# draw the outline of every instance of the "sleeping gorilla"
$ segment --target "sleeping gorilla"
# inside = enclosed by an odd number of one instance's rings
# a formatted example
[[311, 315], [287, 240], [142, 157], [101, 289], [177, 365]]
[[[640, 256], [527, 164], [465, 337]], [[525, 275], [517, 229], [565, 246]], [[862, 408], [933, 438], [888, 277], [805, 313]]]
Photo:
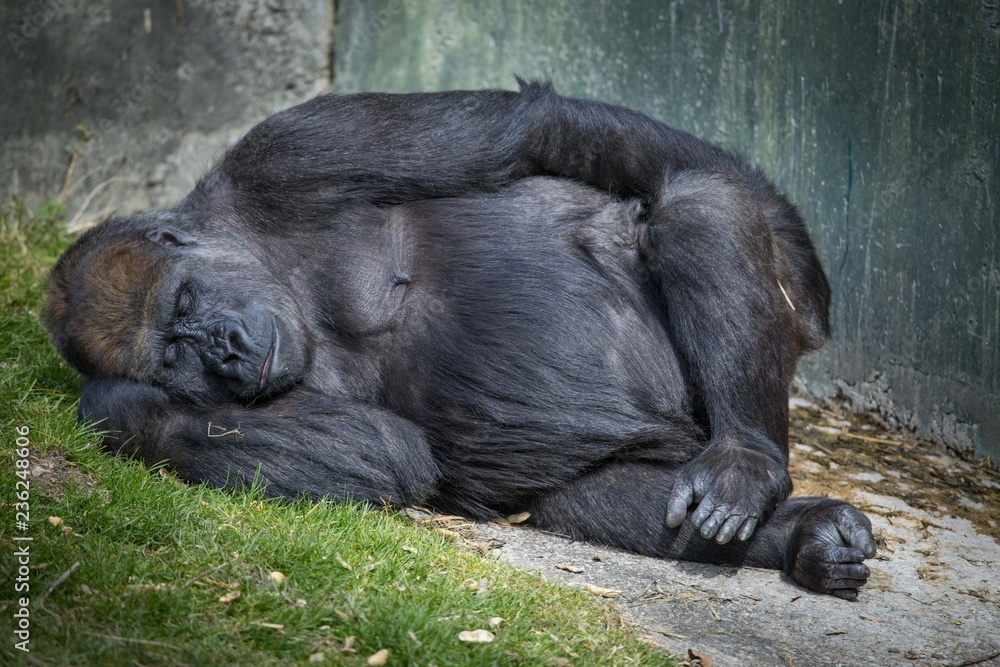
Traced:
[[321, 97], [270, 117], [241, 139], [178, 205], [168, 210], [111, 220], [82, 236], [56, 264], [44, 317], [58, 350], [86, 376], [79, 416], [107, 431], [105, 445], [150, 463], [165, 461], [184, 479], [239, 489], [259, 473], [271, 495], [352, 498], [380, 505], [421, 502], [478, 519], [526, 509], [539, 527], [656, 556], [782, 569], [802, 586], [852, 600], [870, 573], [862, 561], [876, 552], [868, 519], [847, 503], [823, 498], [788, 498], [787, 398], [797, 357], [820, 346], [828, 334], [829, 287], [798, 211], [756, 170], [727, 152], [626, 109], [559, 96], [547, 86], [523, 83], [520, 92], [494, 91]]

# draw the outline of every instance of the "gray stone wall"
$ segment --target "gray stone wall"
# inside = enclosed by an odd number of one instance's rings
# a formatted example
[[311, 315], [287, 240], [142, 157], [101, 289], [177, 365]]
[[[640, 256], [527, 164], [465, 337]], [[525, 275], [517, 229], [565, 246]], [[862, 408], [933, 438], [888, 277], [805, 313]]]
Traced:
[[168, 205], [183, 195], [229, 143], [264, 116], [329, 89], [333, 1], [253, 0], [159, 0], [143, 3], [126, 0], [3, 0], [0, 4], [0, 76], [7, 98], [0, 107], [0, 195], [22, 194], [34, 205], [45, 199], [63, 199], [76, 228], [111, 213]]

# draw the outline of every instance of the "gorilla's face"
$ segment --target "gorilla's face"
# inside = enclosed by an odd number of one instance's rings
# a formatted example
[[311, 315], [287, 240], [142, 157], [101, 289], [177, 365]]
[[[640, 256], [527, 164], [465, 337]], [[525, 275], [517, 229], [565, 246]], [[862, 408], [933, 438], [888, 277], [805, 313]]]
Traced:
[[235, 401], [244, 403], [285, 392], [305, 376], [312, 346], [296, 298], [253, 253], [228, 239], [224, 241], [202, 236], [197, 242], [173, 230], [155, 229], [143, 232], [143, 218], [122, 221], [111, 228], [130, 231], [119, 235], [102, 233], [90, 243], [86, 235], [58, 264], [49, 283], [50, 299], [44, 316], [57, 346], [84, 374], [121, 376], [162, 387], [174, 399], [198, 405], [212, 405]]
[[[280, 393], [290, 388], [304, 374], [303, 342], [297, 333], [302, 327], [289, 325], [289, 320], [298, 320], [294, 301], [279, 302], [272, 285], [260, 280], [262, 272], [254, 270], [252, 274], [214, 265], [211, 273], [195, 269], [205, 263], [197, 251], [179, 263], [153, 299], [160, 307], [146, 344], [154, 355], [151, 365], [153, 383], [163, 387], [170, 395], [198, 403], [237, 400], [243, 402]], [[247, 285], [248, 275], [253, 275], [259, 290]]]

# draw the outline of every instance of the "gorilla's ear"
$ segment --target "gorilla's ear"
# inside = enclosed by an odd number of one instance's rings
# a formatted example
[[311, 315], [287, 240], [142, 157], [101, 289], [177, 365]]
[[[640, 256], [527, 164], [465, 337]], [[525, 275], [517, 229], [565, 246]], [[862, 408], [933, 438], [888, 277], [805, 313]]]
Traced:
[[150, 240], [161, 245], [168, 247], [190, 246], [196, 244], [195, 238], [188, 234], [175, 229], [165, 228], [148, 231], [146, 237]]

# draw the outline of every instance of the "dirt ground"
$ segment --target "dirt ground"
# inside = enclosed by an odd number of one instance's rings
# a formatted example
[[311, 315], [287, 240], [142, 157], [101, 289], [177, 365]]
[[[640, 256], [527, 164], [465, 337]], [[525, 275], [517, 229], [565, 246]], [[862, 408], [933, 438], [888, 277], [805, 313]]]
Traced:
[[822, 407], [802, 399], [792, 399], [791, 466], [797, 495], [828, 495], [853, 502], [871, 517], [880, 548], [877, 557], [869, 562], [873, 575], [855, 603], [806, 592], [773, 571], [726, 568], [660, 560], [575, 542], [529, 529], [493, 524], [476, 526], [476, 540], [489, 546], [501, 558], [518, 566], [541, 571], [546, 577], [582, 587], [589, 585], [621, 592], [614, 602], [650, 638], [692, 665], [772, 665], [805, 667], [815, 665], [893, 665], [969, 667], [1000, 667], [1000, 475], [989, 462], [968, 460], [941, 446], [881, 430], [877, 425], [833, 407]]

